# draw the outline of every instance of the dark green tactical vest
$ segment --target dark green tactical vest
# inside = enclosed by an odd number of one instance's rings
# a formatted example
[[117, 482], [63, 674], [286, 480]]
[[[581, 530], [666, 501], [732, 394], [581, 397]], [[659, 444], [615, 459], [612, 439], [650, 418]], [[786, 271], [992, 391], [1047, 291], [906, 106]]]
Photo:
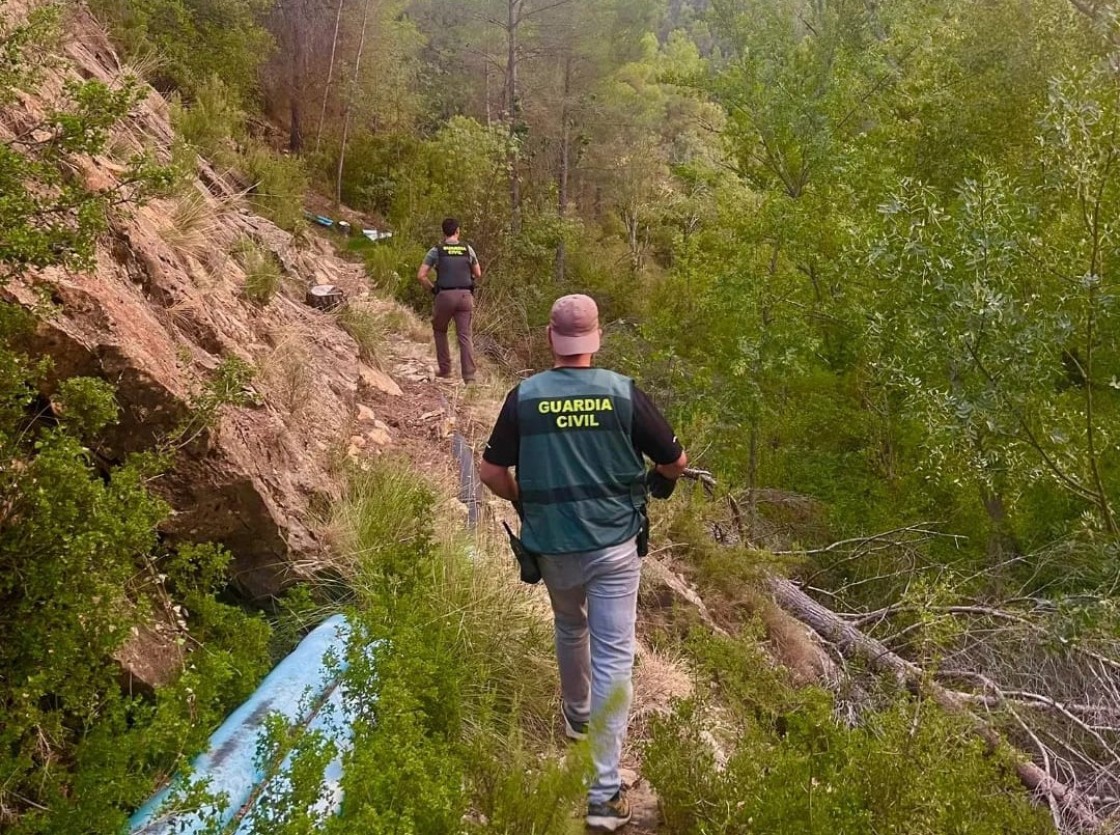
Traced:
[[540, 373], [521, 383], [518, 389], [518, 420], [520, 447], [517, 474], [524, 516], [521, 537], [528, 550], [544, 554], [560, 554], [590, 551], [619, 544], [636, 535], [642, 523], [640, 512], [645, 502], [644, 463], [630, 440], [633, 417], [632, 380], [609, 370], [561, 368]]
[[469, 246], [464, 243], [450, 243], [446, 242], [437, 246], [437, 261], [435, 267], [437, 274], [437, 280], [436, 285], [439, 290], [470, 289], [474, 286]]

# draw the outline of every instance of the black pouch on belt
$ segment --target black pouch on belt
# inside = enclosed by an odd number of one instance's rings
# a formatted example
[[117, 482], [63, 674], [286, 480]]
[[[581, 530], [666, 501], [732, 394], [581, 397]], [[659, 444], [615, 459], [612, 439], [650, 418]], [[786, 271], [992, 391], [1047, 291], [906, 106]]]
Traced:
[[503, 522], [506, 531], [515, 557], [519, 565], [520, 571], [520, 579], [527, 584], [536, 584], [542, 579], [538, 562], [538, 555], [526, 549], [523, 543], [513, 532], [508, 523]]
[[642, 523], [639, 531], [637, 535], [637, 552], [639, 556], [644, 558], [649, 552], [650, 522], [647, 510], [644, 506], [641, 510]]

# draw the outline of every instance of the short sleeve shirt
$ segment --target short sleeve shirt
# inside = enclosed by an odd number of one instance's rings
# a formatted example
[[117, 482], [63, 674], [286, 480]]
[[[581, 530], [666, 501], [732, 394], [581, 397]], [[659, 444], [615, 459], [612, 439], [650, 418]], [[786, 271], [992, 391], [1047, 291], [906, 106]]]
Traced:
[[[423, 263], [430, 268], [435, 267], [438, 262], [439, 254], [439, 246], [430, 249], [424, 259]], [[475, 252], [471, 246], [467, 244], [468, 257], [472, 266], [478, 264], [478, 260]]]
[[[646, 393], [637, 386], [632, 387], [633, 417], [631, 440], [636, 452], [648, 457], [656, 464], [671, 464], [679, 460], [683, 450], [668, 422]], [[518, 390], [516, 387], [508, 393], [482, 458], [492, 464], [502, 467], [512, 467], [518, 464], [520, 441], [518, 423]]]

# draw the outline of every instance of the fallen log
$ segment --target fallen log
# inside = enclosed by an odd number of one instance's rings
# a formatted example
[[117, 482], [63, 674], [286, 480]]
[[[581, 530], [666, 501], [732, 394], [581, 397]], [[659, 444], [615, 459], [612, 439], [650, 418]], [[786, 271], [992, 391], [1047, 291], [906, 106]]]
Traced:
[[[769, 589], [777, 605], [835, 645], [844, 656], [858, 658], [878, 673], [892, 676], [902, 685], [931, 699], [950, 713], [967, 718], [973, 730], [992, 751], [1010, 748], [997, 731], [969, 710], [966, 698], [932, 681], [921, 668], [898, 655], [810, 597], [791, 581], [782, 577], [770, 576], [768, 580]], [[1076, 789], [1056, 779], [1033, 762], [1015, 751], [1017, 776], [1027, 788], [1059, 807], [1066, 818], [1081, 832], [1101, 832], [1103, 823], [1086, 798]]]

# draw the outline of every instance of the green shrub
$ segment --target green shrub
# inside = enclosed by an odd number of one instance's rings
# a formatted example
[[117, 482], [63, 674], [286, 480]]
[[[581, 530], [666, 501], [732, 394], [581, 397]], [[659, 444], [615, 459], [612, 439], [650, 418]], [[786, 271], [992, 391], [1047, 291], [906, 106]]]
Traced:
[[349, 666], [343, 680], [357, 707], [354, 746], [343, 777], [346, 802], [341, 818], [328, 824], [326, 832], [367, 833], [528, 832], [555, 835], [572, 831], [572, 813], [583, 798], [588, 753], [579, 748], [562, 761], [551, 740], [555, 714], [550, 624], [526, 606], [507, 565], [499, 573], [484, 558], [471, 563], [459, 542], [446, 547], [433, 540], [432, 493], [412, 472], [391, 464], [353, 475], [350, 497], [339, 506], [334, 522], [353, 577], [354, 597], [350, 614], [354, 634], [347, 651]]
[[[156, 781], [202, 743], [212, 726], [253, 687], [267, 668], [269, 629], [262, 619], [217, 601], [215, 594], [226, 585], [228, 555], [216, 548], [196, 547], [161, 556], [155, 529], [169, 510], [147, 487], [164, 463], [162, 456], [133, 455], [120, 465], [98, 469], [88, 451], [96, 446], [97, 433], [117, 417], [112, 389], [101, 380], [74, 378], [62, 382], [56, 400], [58, 425], [42, 420], [34, 396], [44, 368], [9, 348], [17, 334], [10, 329], [0, 336], [0, 418], [0, 496], [0, 628], [0, 775], [0, 824], [17, 835], [119, 831], [128, 809], [142, 802]], [[180, 679], [148, 700], [122, 693], [114, 654], [147, 617], [151, 607], [146, 590], [157, 582], [156, 572], [204, 649], [194, 653]], [[25, 317], [6, 315], [0, 319], [14, 323]]]
[[485, 821], [476, 829], [496, 835], [507, 833], [581, 833], [585, 831], [582, 823], [572, 815], [573, 798], [583, 799], [587, 777], [592, 771], [589, 748], [578, 746], [569, 752], [566, 759], [543, 758], [534, 753], [518, 727], [511, 727], [507, 736], [496, 733], [476, 736], [468, 750], [472, 794], [475, 808], [485, 810]]
[[227, 86], [218, 76], [212, 76], [199, 86], [190, 104], [185, 106], [180, 96], [173, 99], [171, 107], [172, 124], [182, 137], [204, 155], [220, 162], [230, 160], [230, 140], [242, 140], [245, 132], [245, 115]]
[[394, 238], [363, 247], [361, 251], [368, 275], [376, 287], [402, 301], [406, 301], [410, 292], [416, 290], [423, 296], [422, 288], [414, 277], [427, 252], [427, 248], [421, 245], [402, 238]]
[[269, 303], [281, 287], [283, 276], [280, 265], [273, 254], [246, 237], [240, 241], [235, 249], [237, 257], [245, 273], [245, 280], [243, 291], [246, 297], [257, 304], [264, 305]]
[[[349, 206], [387, 216], [391, 211], [396, 193], [401, 185], [402, 179], [413, 166], [418, 164], [423, 142], [422, 138], [412, 133], [379, 133], [362, 133], [352, 138], [347, 149], [347, 157], [342, 186], [342, 200]], [[339, 147], [336, 143], [322, 155], [319, 175], [323, 181], [333, 183], [336, 179]]]
[[[831, 695], [816, 689], [794, 691], [778, 672], [761, 661], [752, 637], [738, 641], [711, 638], [694, 645], [702, 670], [717, 673], [720, 711], [712, 713], [702, 700], [679, 703], [671, 717], [654, 720], [642, 770], [659, 795], [668, 833], [740, 834], [819, 833], [858, 835], [869, 832], [924, 833], [1000, 833], [1029, 835], [1054, 832], [1047, 813], [1033, 805], [1006, 757], [990, 755], [965, 723], [931, 705], [900, 696], [891, 708], [866, 714], [862, 726], [848, 729], [835, 722]], [[720, 720], [713, 725], [728, 757], [721, 769], [706, 735], [716, 714]]]
[[[454, 116], [444, 124], [436, 135], [422, 144], [415, 154], [410, 147], [405, 164], [396, 167], [392, 191], [393, 203], [388, 215], [397, 233], [407, 239], [438, 243], [441, 219], [449, 214], [457, 217], [463, 225], [464, 237], [482, 253], [496, 253], [503, 245], [509, 212], [507, 154], [508, 136], [503, 126], [487, 126], [463, 116]], [[414, 273], [418, 262], [411, 267]]]
[[253, 401], [249, 386], [256, 372], [253, 366], [235, 355], [223, 359], [209, 381], [191, 398], [189, 411], [166, 441], [166, 447], [173, 449], [180, 449], [187, 446], [216, 424], [222, 407], [227, 405], [244, 406]]
[[248, 697], [270, 669], [272, 660], [270, 649], [272, 631], [262, 612], [246, 610], [220, 600], [229, 585], [231, 555], [223, 548], [210, 544], [184, 544], [159, 563], [167, 578], [167, 587], [186, 613], [186, 619], [192, 638], [205, 648], [205, 667], [212, 671], [208, 685], [220, 705], [235, 706]]
[[309, 185], [308, 175], [299, 159], [279, 155], [263, 145], [253, 144], [241, 157], [238, 166], [250, 183], [249, 198], [255, 208], [283, 229], [294, 232], [304, 227], [303, 202]]
[[110, 29], [118, 45], [129, 58], [141, 58], [152, 67], [149, 80], [162, 91], [179, 90], [191, 97], [215, 77], [220, 78], [242, 100], [248, 100], [256, 94], [259, 68], [274, 48], [272, 37], [260, 24], [260, 15], [269, 8], [266, 0], [92, 0], [90, 7]]

